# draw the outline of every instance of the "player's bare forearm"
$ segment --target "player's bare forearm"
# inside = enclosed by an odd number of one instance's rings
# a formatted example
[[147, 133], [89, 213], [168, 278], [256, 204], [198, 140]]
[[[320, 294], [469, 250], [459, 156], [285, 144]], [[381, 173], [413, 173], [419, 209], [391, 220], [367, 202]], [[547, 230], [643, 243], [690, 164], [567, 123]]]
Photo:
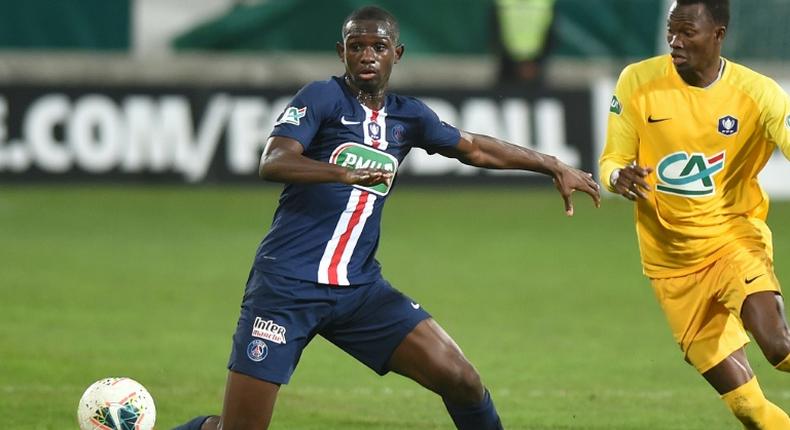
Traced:
[[591, 174], [567, 165], [555, 157], [512, 144], [492, 137], [462, 131], [459, 143], [452, 152], [443, 152], [443, 155], [455, 158], [466, 164], [484, 168], [497, 169], [512, 169], [527, 170], [546, 174], [552, 177], [555, 185], [564, 200], [566, 214], [573, 215], [573, 206], [570, 195], [575, 191], [581, 191], [589, 195], [593, 200], [596, 207], [600, 206], [600, 187], [592, 178]]
[[311, 159], [302, 155], [302, 146], [294, 140], [274, 137], [269, 141], [262, 155], [259, 167], [259, 176], [265, 180], [286, 183], [324, 183], [335, 182], [368, 186], [391, 182], [392, 172], [376, 169], [359, 169], [353, 170], [333, 164]]
[[555, 176], [562, 163], [557, 158], [489, 136], [462, 131], [460, 141], [454, 152], [442, 154], [457, 159], [465, 164], [488, 169], [513, 169], [533, 171], [548, 175]]

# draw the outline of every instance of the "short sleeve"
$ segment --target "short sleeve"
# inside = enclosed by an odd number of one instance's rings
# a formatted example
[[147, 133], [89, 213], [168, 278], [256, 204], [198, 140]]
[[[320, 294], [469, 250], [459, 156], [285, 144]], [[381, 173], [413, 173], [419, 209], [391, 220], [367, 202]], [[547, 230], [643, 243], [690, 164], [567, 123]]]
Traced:
[[429, 153], [435, 153], [447, 149], [456, 147], [460, 139], [460, 131], [455, 127], [440, 120], [436, 113], [421, 101], [415, 100], [418, 105], [420, 113], [422, 136], [414, 145], [424, 149]]
[[632, 78], [633, 70], [630, 65], [624, 69], [619, 78], [610, 103], [605, 147], [599, 161], [600, 180], [609, 190], [613, 191], [610, 179], [612, 172], [629, 164], [637, 158], [638, 142], [637, 121], [639, 117], [633, 95], [635, 84]]
[[332, 82], [322, 81], [324, 82], [314, 82], [304, 87], [297, 93], [289, 104], [277, 119], [270, 136], [278, 136], [291, 138], [298, 141], [305, 149], [309, 147], [324, 120], [333, 110], [334, 102], [338, 99], [334, 95], [335, 90]]

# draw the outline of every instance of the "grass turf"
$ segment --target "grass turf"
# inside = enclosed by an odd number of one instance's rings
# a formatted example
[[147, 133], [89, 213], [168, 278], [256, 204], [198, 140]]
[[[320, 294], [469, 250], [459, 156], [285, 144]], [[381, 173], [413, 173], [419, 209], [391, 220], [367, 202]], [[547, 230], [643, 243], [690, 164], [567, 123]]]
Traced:
[[[560, 197], [550, 190], [503, 188], [401, 188], [395, 192], [386, 208], [379, 259], [390, 282], [426, 307], [461, 346], [485, 378], [507, 429], [739, 429], [711, 388], [683, 362], [639, 266], [630, 202], [609, 199], [596, 211], [584, 195], [575, 194], [576, 216], [565, 218]], [[94, 380], [108, 376], [131, 376], [146, 385], [157, 401], [159, 430], [167, 429], [195, 415], [220, 411], [226, 363], [242, 291], [254, 250], [269, 225], [279, 187], [224, 188], [75, 186], [69, 187], [1, 186], [0, 195], [0, 410], [5, 429], [76, 429], [75, 409], [82, 391]], [[380, 378], [319, 338], [307, 350], [290, 385], [282, 388], [271, 429], [452, 429], [439, 398], [394, 374]], [[790, 279], [790, 202], [774, 202], [770, 219], [774, 234], [779, 279]], [[786, 376], [772, 371], [753, 345], [748, 351], [767, 395], [787, 411], [790, 407]]]

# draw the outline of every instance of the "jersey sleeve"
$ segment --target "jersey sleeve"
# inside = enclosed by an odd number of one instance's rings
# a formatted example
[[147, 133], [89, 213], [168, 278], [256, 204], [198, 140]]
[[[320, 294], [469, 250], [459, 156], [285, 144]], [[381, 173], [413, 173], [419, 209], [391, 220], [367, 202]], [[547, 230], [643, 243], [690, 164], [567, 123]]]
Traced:
[[768, 102], [764, 108], [762, 117], [768, 139], [780, 149], [788, 160], [790, 160], [790, 100], [786, 92], [776, 83], [772, 82], [771, 92], [773, 96], [768, 98]]
[[333, 110], [332, 102], [338, 98], [332, 96], [332, 87], [325, 82], [314, 82], [307, 85], [300, 90], [277, 119], [270, 136], [288, 137], [297, 141], [306, 149], [310, 146], [323, 121]]
[[460, 131], [455, 127], [440, 120], [436, 113], [421, 101], [415, 100], [420, 110], [422, 136], [414, 145], [426, 150], [430, 154], [436, 153], [444, 149], [454, 148], [458, 143], [460, 139]]
[[614, 191], [610, 179], [612, 172], [616, 169], [621, 168], [633, 162], [637, 158], [638, 142], [637, 126], [639, 119], [639, 115], [637, 111], [637, 105], [633, 99], [633, 94], [636, 86], [633, 77], [633, 70], [631, 66], [624, 69], [619, 78], [609, 108], [608, 121], [605, 146], [599, 161], [600, 180], [610, 191]]

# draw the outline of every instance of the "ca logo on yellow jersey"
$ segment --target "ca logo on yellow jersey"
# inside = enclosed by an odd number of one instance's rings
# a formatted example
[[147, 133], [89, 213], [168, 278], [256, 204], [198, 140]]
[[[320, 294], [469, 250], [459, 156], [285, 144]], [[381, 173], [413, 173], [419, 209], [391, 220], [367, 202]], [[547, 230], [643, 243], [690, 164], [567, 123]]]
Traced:
[[725, 150], [710, 157], [700, 153], [690, 154], [682, 150], [668, 155], [661, 159], [657, 165], [657, 174], [659, 182], [656, 186], [656, 190], [669, 194], [691, 197], [701, 197], [715, 194], [715, 184], [712, 177], [723, 169], [725, 161]]

